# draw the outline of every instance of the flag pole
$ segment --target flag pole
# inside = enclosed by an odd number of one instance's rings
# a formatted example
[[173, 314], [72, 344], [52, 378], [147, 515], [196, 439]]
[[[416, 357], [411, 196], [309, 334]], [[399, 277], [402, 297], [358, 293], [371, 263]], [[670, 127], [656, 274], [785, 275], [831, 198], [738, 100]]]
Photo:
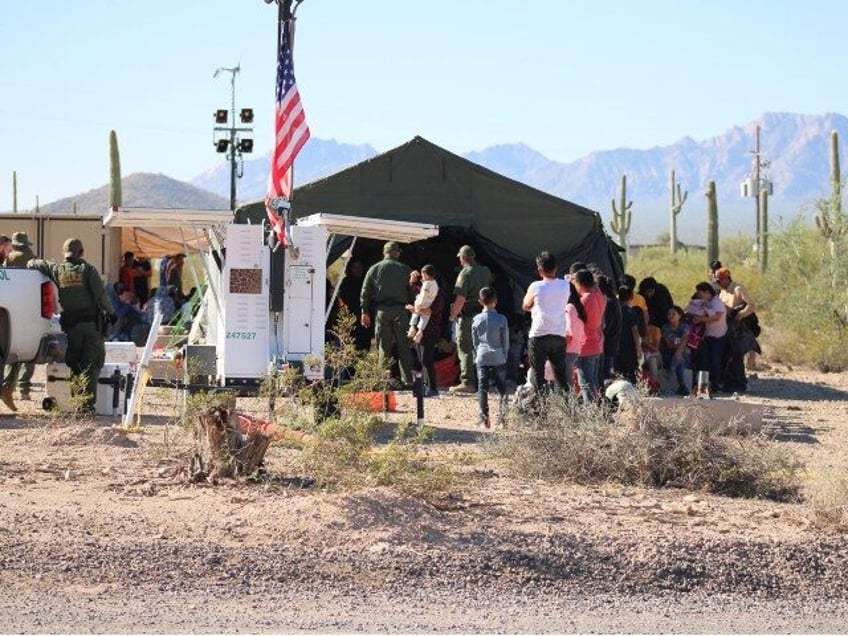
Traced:
[[[266, 198], [266, 208], [269, 222], [278, 239], [277, 247], [281, 242], [286, 249], [290, 241], [289, 222], [290, 199], [293, 193], [294, 160], [298, 152], [309, 136], [309, 131], [301, 105], [293, 75], [294, 20], [297, 8], [303, 0], [265, 0], [267, 5], [275, 1], [278, 6], [277, 53], [278, 57], [277, 76], [277, 106], [275, 129], [275, 146], [272, 155], [271, 176], [269, 180], [269, 192]], [[285, 185], [281, 186], [279, 170], [281, 163], [286, 166], [282, 178]]]

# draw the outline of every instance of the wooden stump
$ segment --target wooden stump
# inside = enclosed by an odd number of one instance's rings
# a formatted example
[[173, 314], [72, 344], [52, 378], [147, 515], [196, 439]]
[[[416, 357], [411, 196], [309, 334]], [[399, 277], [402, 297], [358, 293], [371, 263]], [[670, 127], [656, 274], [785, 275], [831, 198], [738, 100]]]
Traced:
[[224, 394], [216, 397], [195, 415], [193, 426], [195, 442], [195, 455], [193, 459], [191, 472], [193, 481], [213, 480], [224, 477], [243, 477], [252, 475], [261, 464], [271, 441], [271, 436], [259, 431], [251, 430], [246, 435], [242, 433], [235, 407], [236, 399], [234, 394]]

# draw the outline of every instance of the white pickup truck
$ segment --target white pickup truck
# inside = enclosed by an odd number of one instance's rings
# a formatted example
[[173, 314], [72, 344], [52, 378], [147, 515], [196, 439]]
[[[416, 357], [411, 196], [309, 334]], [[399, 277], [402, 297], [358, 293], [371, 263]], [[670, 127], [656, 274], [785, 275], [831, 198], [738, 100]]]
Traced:
[[54, 349], [57, 343], [57, 335], [61, 332], [57, 315], [58, 308], [56, 287], [49, 279], [38, 271], [25, 269], [0, 267], [0, 363], [29, 362], [43, 363], [53, 360], [55, 353]]

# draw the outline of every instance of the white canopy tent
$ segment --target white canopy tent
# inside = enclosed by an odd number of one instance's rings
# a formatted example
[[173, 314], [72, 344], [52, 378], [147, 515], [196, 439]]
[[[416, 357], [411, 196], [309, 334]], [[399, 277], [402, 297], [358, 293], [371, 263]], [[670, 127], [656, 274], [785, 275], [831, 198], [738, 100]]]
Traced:
[[103, 226], [121, 228], [121, 252], [130, 251], [153, 258], [157, 258], [180, 252], [204, 252], [210, 247], [208, 232], [211, 228], [233, 222], [233, 213], [229, 210], [204, 210], [169, 208], [119, 208], [115, 210], [109, 210], [103, 219]]

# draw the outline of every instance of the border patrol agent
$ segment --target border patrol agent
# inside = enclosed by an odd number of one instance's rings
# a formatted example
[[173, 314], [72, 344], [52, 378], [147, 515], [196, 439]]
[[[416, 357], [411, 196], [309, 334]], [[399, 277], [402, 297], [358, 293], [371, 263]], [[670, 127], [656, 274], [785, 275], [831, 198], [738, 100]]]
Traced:
[[481, 288], [491, 285], [492, 275], [488, 267], [476, 263], [476, 254], [471, 246], [463, 245], [457, 254], [462, 268], [457, 277], [454, 289], [455, 298], [450, 311], [450, 320], [457, 320], [457, 344], [460, 367], [460, 384], [449, 388], [451, 393], [477, 393], [477, 386], [475, 355], [472, 339], [472, 323], [475, 315], [480, 309], [477, 301]]
[[[31, 381], [35, 370], [35, 363], [31, 362], [23, 363], [19, 362], [7, 366], [1, 392], [10, 399], [16, 383], [22, 400], [30, 400]], [[32, 244], [29, 240], [26, 232], [14, 232], [11, 239], [11, 251], [7, 254], [4, 266], [8, 268], [26, 268], [28, 262], [37, 257], [32, 249]]]
[[29, 261], [28, 267], [39, 271], [50, 278], [58, 287], [59, 299], [63, 309], [61, 316], [62, 329], [67, 335], [66, 365], [71, 369], [71, 389], [79, 392], [79, 382], [85, 381], [83, 412], [94, 413], [98, 378], [105, 361], [105, 349], [104, 338], [100, 328], [101, 312], [106, 314], [113, 324], [117, 318], [105, 292], [100, 276], [95, 267], [83, 260], [84, 249], [81, 240], [72, 237], [64, 242], [63, 249], [65, 260], [59, 264], [44, 260]]
[[384, 245], [384, 259], [370, 267], [365, 276], [360, 293], [362, 311], [360, 321], [363, 327], [370, 328], [371, 322], [369, 311], [373, 302], [376, 311], [375, 322], [375, 337], [381, 365], [387, 365], [390, 359], [393, 342], [397, 344], [401, 381], [409, 387], [412, 383], [412, 357], [409, 343], [406, 335], [410, 316], [405, 306], [411, 303], [413, 298], [409, 282], [411, 268], [398, 260], [401, 252], [400, 244], [391, 240]]

